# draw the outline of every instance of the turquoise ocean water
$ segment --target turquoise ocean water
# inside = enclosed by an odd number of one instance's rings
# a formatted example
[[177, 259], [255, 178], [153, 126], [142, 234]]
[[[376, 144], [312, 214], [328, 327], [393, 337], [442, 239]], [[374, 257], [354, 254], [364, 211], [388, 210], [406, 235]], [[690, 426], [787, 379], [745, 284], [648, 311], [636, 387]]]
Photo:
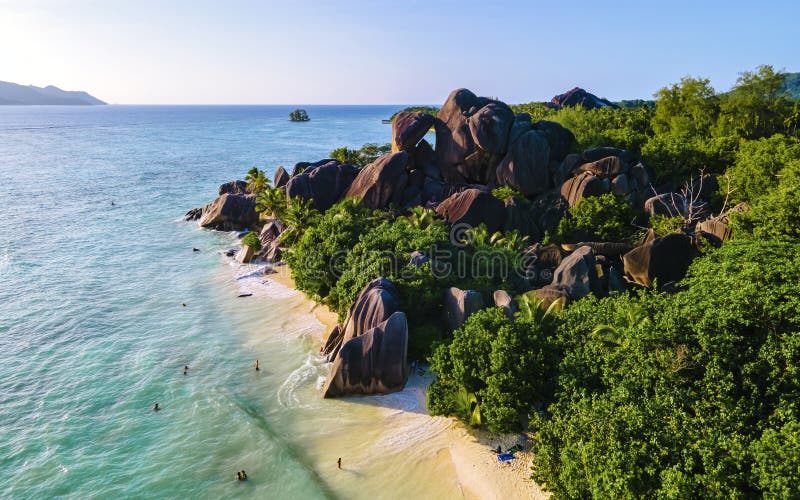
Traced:
[[[186, 106], [0, 107], [0, 497], [45, 498], [61, 495], [74, 498], [146, 497], [379, 498], [433, 496], [427, 475], [447, 484], [435, 495], [457, 493], [446, 472], [403, 450], [404, 443], [386, 435], [401, 409], [419, 411], [408, 391], [382, 399], [323, 401], [317, 388], [327, 369], [316, 354], [321, 327], [300, 294], [272, 285], [223, 258], [221, 251], [235, 244], [233, 235], [202, 230], [194, 224], [177, 221], [187, 210], [212, 200], [220, 183], [241, 177], [254, 164], [272, 173], [279, 165], [324, 158], [333, 147], [389, 142], [390, 128], [380, 122], [398, 108], [394, 106], [309, 106], [310, 123], [289, 123], [287, 106]], [[400, 433], [426, 439], [416, 424]], [[233, 474], [245, 468], [251, 480], [238, 484]], [[447, 424], [426, 417], [432, 434]], [[347, 472], [334, 470], [336, 457], [343, 456]], [[253, 297], [236, 298], [243, 289], [257, 291]], [[256, 374], [250, 364], [259, 357], [263, 369]], [[163, 409], [157, 413], [150, 410], [156, 400]]]

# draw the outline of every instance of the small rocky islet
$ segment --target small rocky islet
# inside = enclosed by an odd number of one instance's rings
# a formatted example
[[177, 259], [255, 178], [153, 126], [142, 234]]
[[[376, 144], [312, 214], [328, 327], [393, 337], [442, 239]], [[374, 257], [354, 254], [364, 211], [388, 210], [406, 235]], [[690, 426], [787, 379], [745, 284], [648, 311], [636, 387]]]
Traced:
[[[524, 251], [530, 258], [526, 290], [545, 308], [558, 301], [562, 306], [593, 293], [600, 298], [616, 291], [658, 286], [666, 290], [681, 279], [703, 245], [717, 245], [731, 236], [727, 212], [712, 217], [707, 198], [718, 189], [716, 178], [706, 175], [692, 183], [703, 187], [688, 194], [673, 184], [653, 187], [647, 166], [624, 148], [598, 147], [574, 154], [575, 137], [570, 130], [551, 120], [533, 121], [528, 113], [515, 113], [504, 101], [478, 96], [464, 88], [452, 91], [436, 116], [424, 112], [402, 111], [392, 119], [391, 152], [360, 168], [334, 159], [297, 163], [290, 172], [279, 166], [274, 175], [273, 187], [283, 189], [287, 200], [301, 197], [322, 213], [344, 198], [353, 198], [371, 210], [407, 210], [421, 206], [433, 210], [450, 228], [485, 226], [488, 233], [515, 232], [531, 243]], [[403, 389], [409, 374], [408, 353], [409, 327], [397, 290], [389, 279], [380, 277], [365, 285], [350, 307], [345, 320], [331, 331], [322, 350], [333, 365], [323, 390], [325, 397], [392, 393]], [[651, 228], [636, 244], [626, 241], [594, 241], [592, 234], [578, 231], [570, 244], [543, 244], [545, 234], [554, 234], [568, 210], [584, 198], [601, 196], [611, 192], [647, 215], [679, 216], [696, 228], [657, 237]], [[256, 210], [256, 197], [242, 179], [220, 185], [217, 199], [186, 214], [186, 220], [197, 220], [202, 227], [223, 231], [255, 231], [259, 236], [258, 258], [276, 264], [287, 249], [280, 240], [285, 226], [279, 219], [261, 219]], [[443, 328], [452, 331], [460, 327], [471, 314], [487, 307], [480, 292], [453, 287], [445, 290]], [[553, 98], [548, 107], [582, 106], [587, 109], [616, 106], [577, 87]], [[496, 290], [493, 303], [512, 316], [518, 305], [505, 290]], [[493, 192], [497, 187], [509, 187], [514, 194], [500, 200]], [[435, 148], [424, 138], [431, 128], [435, 130]], [[421, 263], [429, 260], [420, 250], [411, 258]], [[257, 253], [251, 247], [241, 256], [246, 262]], [[729, 210], [743, 211], [742, 205]]]

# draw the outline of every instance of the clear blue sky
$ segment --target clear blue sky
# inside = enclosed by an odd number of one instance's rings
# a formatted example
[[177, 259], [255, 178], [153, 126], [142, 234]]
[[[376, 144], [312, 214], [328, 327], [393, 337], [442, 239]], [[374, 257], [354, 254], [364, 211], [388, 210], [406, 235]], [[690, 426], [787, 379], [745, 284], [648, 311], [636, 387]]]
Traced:
[[428, 0], [374, 1], [250, 1], [0, 0], [0, 80], [84, 90], [112, 103], [441, 103], [452, 88], [464, 87], [511, 102], [545, 100], [576, 85], [611, 99], [649, 98], [655, 90], [686, 75], [709, 77], [717, 90], [727, 90], [740, 72], [764, 63], [789, 71], [800, 71], [800, 1], [720, 1], [602, 2]]

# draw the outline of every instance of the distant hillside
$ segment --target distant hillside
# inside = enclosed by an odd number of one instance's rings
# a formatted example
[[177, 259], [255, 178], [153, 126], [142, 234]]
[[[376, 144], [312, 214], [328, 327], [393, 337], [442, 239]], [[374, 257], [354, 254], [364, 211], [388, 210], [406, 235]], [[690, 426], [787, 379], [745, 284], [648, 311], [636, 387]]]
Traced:
[[34, 86], [25, 86], [9, 82], [0, 81], [0, 105], [105, 105], [106, 103], [83, 91], [65, 91], [56, 87], [51, 85], [43, 88]]
[[786, 73], [786, 78], [784, 84], [784, 89], [790, 94], [793, 99], [800, 99], [800, 73]]

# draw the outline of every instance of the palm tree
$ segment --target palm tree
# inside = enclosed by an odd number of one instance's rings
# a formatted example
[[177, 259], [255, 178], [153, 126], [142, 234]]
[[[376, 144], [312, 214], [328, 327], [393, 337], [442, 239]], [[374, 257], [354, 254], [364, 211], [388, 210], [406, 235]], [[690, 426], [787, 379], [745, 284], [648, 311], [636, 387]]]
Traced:
[[266, 176], [266, 174], [255, 166], [246, 173], [245, 180], [247, 183], [247, 187], [248, 191], [254, 194], [258, 194], [271, 185], [270, 181]]
[[312, 200], [308, 200], [298, 197], [290, 199], [284, 214], [284, 222], [288, 227], [281, 235], [281, 239], [290, 246], [295, 242], [299, 240], [305, 228], [313, 222], [321, 213], [312, 207]]
[[531, 295], [526, 293], [517, 297], [516, 300], [518, 308], [518, 315], [523, 319], [536, 322], [539, 322], [549, 318], [554, 314], [554, 312], [562, 307], [562, 303], [561, 298], [555, 301], [546, 309], [542, 309], [543, 301], [535, 298]]
[[419, 229], [425, 229], [433, 223], [435, 219], [435, 211], [433, 210], [422, 207], [413, 207], [408, 219], [412, 226]]
[[284, 188], [274, 188], [268, 187], [260, 193], [256, 199], [256, 211], [262, 215], [267, 217], [271, 217], [283, 220], [287, 207], [286, 193]]
[[468, 392], [464, 387], [459, 387], [454, 399], [455, 413], [471, 426], [476, 427], [481, 425], [482, 423], [479, 403], [475, 394]]

